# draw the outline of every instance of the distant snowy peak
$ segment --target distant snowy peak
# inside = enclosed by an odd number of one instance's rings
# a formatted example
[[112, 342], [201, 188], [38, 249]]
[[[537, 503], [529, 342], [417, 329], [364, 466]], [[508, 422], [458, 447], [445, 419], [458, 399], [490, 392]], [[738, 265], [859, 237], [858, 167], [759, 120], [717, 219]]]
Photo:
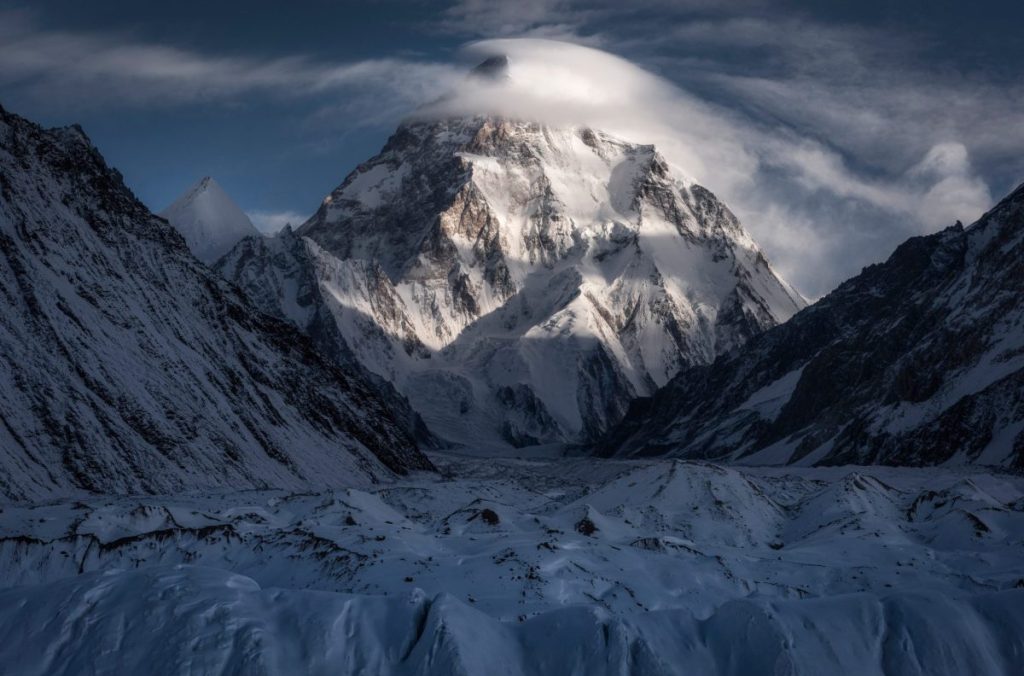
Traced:
[[221, 257], [243, 238], [260, 234], [248, 217], [214, 179], [208, 176], [201, 179], [176, 201], [160, 214], [185, 237], [189, 248], [195, 256], [207, 264], [211, 264]]

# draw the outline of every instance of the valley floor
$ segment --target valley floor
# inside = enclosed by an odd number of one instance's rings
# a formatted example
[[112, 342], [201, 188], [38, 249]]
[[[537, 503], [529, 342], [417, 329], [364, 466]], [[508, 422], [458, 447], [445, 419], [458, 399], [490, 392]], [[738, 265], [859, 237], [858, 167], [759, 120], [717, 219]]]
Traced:
[[0, 673], [11, 674], [144, 673], [491, 674], [1012, 674], [1024, 670], [1024, 476], [967, 468], [734, 469], [690, 462], [469, 458], [437, 454], [442, 476], [422, 474], [372, 489], [300, 494], [272, 491], [178, 497], [88, 498], [66, 503], [2, 506], [0, 520]]

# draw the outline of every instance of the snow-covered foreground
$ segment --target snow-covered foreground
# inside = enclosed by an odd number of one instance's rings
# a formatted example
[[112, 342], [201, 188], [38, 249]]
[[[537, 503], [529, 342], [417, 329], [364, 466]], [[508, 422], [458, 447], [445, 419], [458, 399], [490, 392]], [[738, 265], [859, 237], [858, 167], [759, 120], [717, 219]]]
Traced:
[[435, 456], [444, 476], [420, 475], [372, 490], [298, 494], [275, 491], [169, 498], [94, 498], [68, 504], [3, 507], [0, 517], [0, 672], [15, 674], [107, 673], [640, 674], [872, 673], [905, 674], [1022, 673], [1024, 658], [1024, 477], [972, 469], [732, 469], [680, 461], [506, 460]]

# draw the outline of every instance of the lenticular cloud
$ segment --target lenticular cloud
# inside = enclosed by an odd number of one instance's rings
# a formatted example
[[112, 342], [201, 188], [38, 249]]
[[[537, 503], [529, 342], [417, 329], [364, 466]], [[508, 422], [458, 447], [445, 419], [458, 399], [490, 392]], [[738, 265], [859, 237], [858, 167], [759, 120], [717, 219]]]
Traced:
[[758, 162], [740, 142], [735, 125], [723, 120], [722, 114], [665, 80], [616, 55], [586, 46], [544, 39], [500, 39], [472, 43], [462, 51], [467, 60], [479, 62], [496, 55], [509, 58], [508, 78], [465, 78], [450, 94], [418, 111], [417, 116], [494, 115], [540, 122], [554, 126], [591, 126], [640, 143], [654, 143], [678, 167], [698, 180], [725, 185], [746, 181]]

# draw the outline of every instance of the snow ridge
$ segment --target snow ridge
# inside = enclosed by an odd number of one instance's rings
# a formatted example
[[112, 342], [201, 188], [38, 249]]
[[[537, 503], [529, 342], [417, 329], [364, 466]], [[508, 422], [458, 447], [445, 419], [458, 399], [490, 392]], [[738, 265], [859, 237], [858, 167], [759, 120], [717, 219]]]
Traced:
[[1019, 475], [964, 468], [835, 468], [739, 469], [682, 461], [500, 460], [435, 455], [441, 473], [414, 475], [373, 487], [132, 498], [95, 497], [71, 502], [6, 507], [0, 517], [0, 662], [19, 674], [76, 674], [89, 665], [96, 671], [161, 672], [472, 675], [653, 674], [1017, 674], [1024, 644], [1024, 594], [1019, 544], [1024, 530], [1024, 483]]

